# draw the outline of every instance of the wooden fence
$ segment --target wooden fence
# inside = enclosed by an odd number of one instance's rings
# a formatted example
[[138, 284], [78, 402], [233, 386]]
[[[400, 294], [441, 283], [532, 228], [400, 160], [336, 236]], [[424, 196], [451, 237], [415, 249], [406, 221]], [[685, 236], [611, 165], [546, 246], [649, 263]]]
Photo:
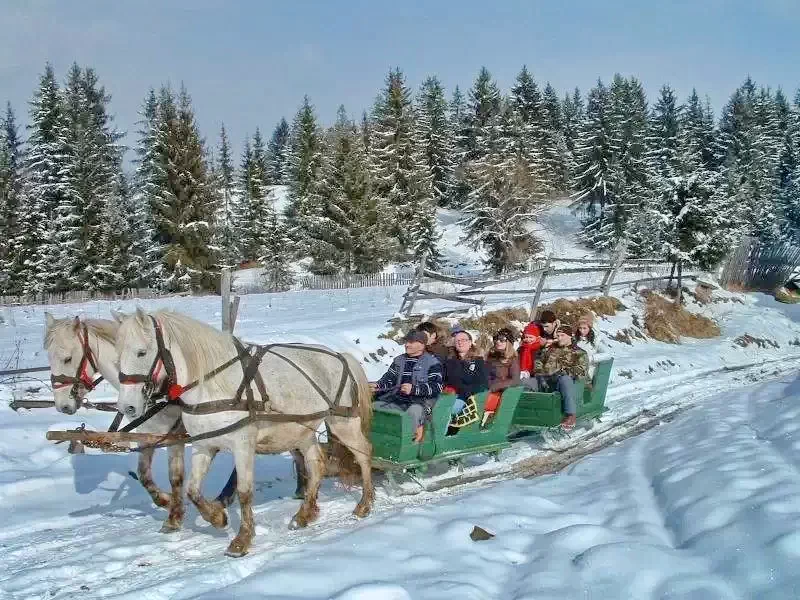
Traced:
[[[528, 270], [503, 276], [496, 276], [486, 273], [468, 277], [450, 276], [425, 268], [422, 261], [418, 267], [414, 280], [405, 292], [399, 312], [407, 317], [412, 315], [415, 303], [420, 300], [442, 300], [474, 306], [483, 306], [488, 296], [530, 296], [529, 317], [534, 319], [543, 293], [601, 293], [608, 296], [612, 287], [665, 281], [672, 278], [671, 264], [659, 259], [626, 259], [623, 247], [612, 259], [578, 258], [557, 258], [552, 256], [530, 264]], [[599, 284], [568, 287], [545, 287], [547, 282], [558, 276], [591, 273], [602, 274], [602, 280]], [[433, 282], [449, 284], [461, 288], [448, 293], [426, 289], [425, 284]], [[505, 285], [523, 279], [537, 280], [534, 288], [509, 288]], [[696, 273], [682, 273], [684, 280], [698, 277]]]
[[737, 286], [747, 289], [763, 291], [771, 291], [785, 283], [792, 271], [800, 265], [800, 247], [786, 243], [779, 243], [765, 244], [753, 238], [745, 238], [729, 257], [722, 267], [719, 279], [721, 284], [726, 287]]
[[0, 306], [37, 305], [52, 305], [80, 303], [97, 300], [115, 301], [116, 300], [149, 299], [190, 295], [186, 293], [166, 293], [148, 288], [139, 288], [116, 292], [104, 292], [79, 290], [66, 292], [17, 296], [10, 296], [0, 295]]

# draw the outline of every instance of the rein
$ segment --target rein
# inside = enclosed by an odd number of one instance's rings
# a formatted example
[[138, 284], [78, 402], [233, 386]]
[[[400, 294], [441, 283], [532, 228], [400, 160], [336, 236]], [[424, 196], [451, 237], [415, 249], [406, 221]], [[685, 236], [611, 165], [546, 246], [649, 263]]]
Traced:
[[77, 333], [82, 349], [82, 356], [77, 368], [75, 376], [63, 375], [51, 375], [51, 383], [54, 390], [61, 389], [72, 384], [72, 389], [70, 394], [73, 399], [77, 399], [79, 386], [83, 386], [89, 393], [100, 383], [105, 379], [101, 376], [95, 380], [88, 372], [89, 365], [93, 370], [96, 376], [99, 371], [89, 343], [88, 330], [86, 323], [82, 323], [80, 329]]
[[[333, 415], [351, 418], [357, 408], [355, 393], [353, 406], [341, 407], [339, 403], [348, 381], [355, 387], [356, 381], [346, 360], [342, 354], [319, 348], [297, 344], [243, 345], [239, 338], [231, 337], [238, 354], [202, 377], [184, 386], [179, 385], [172, 355], [164, 342], [161, 326], [151, 314], [156, 336], [157, 353], [147, 375], [119, 373], [119, 383], [127, 385], [145, 383], [145, 396], [158, 384], [158, 376], [162, 365], [166, 374], [165, 385], [169, 401], [179, 404], [183, 413], [194, 415], [205, 415], [229, 411], [249, 412], [247, 416], [224, 427], [197, 435], [175, 440], [167, 440], [136, 448], [135, 452], [181, 444], [187, 444], [224, 435], [238, 430], [248, 425], [260, 422], [299, 423], [321, 419]], [[290, 414], [278, 412], [271, 408], [269, 396], [259, 370], [263, 358], [267, 353], [280, 358], [300, 373], [329, 407], [325, 410], [304, 414]], [[342, 365], [342, 374], [334, 399], [330, 397], [302, 368], [289, 358], [274, 351], [275, 348], [289, 348], [315, 352], [338, 358]], [[234, 398], [208, 401], [197, 404], [188, 404], [182, 400], [181, 395], [226, 370], [238, 362], [242, 364], [243, 376]], [[151, 417], [168, 404], [168, 402], [154, 405], [144, 414], [126, 427], [133, 428]], [[256, 401], [253, 391], [253, 383], [259, 391], [260, 399]]]

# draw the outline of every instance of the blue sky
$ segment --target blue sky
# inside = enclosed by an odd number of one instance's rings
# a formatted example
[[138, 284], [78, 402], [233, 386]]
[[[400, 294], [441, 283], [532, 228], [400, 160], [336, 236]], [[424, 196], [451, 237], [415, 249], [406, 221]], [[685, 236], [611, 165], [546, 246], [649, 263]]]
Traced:
[[[800, 84], [800, 3], [796, 0], [663, 0], [659, 2], [616, 0], [525, 0], [391, 1], [157, 0], [0, 0], [3, 28], [0, 37], [0, 101], [10, 100], [22, 121], [27, 121], [27, 105], [46, 60], [53, 63], [62, 81], [71, 62], [93, 66], [113, 98], [111, 108], [121, 129], [132, 133], [141, 103], [149, 87], [184, 81], [193, 98], [200, 125], [209, 144], [217, 145], [220, 122], [226, 123], [238, 157], [245, 136], [259, 126], [267, 137], [281, 116], [290, 120], [305, 94], [309, 95], [323, 121], [331, 122], [340, 103], [355, 117], [371, 105], [390, 67], [400, 66], [415, 89], [427, 74], [437, 74], [450, 92], [456, 84], [468, 89], [481, 65], [486, 65], [506, 91], [524, 62], [542, 84], [548, 80], [562, 93], [577, 86], [585, 93], [598, 77], [608, 80], [616, 72], [641, 78], [651, 100], [662, 83], [670, 83], [683, 99], [694, 87], [711, 98], [716, 114], [732, 90], [749, 74], [759, 83], [782, 88], [791, 98]], [[136, 137], [129, 135], [125, 142], [133, 146]]]

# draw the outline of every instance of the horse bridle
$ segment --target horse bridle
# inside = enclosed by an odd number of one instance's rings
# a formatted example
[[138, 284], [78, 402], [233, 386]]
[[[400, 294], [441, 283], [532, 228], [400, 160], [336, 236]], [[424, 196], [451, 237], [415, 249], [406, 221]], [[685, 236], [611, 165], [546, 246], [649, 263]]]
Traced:
[[[176, 393], [177, 377], [174, 361], [171, 353], [164, 343], [163, 334], [160, 324], [153, 316], [149, 315], [155, 330], [157, 353], [147, 374], [126, 374], [121, 371], [119, 373], [119, 384], [126, 385], [144, 384], [142, 394], [148, 399], [154, 399], [154, 393], [158, 384], [158, 377], [163, 367], [166, 377], [159, 391], [165, 392], [169, 399], [176, 399], [172, 397]], [[160, 392], [159, 396], [164, 395]], [[178, 392], [176, 397], [180, 395]]]
[[[95, 380], [93, 376], [98, 374], [99, 370], [89, 344], [88, 329], [86, 324], [82, 323], [78, 332], [78, 336], [82, 347], [82, 356], [77, 368], [75, 376], [65, 375], [61, 374], [57, 375], [51, 375], [51, 382], [54, 390], [61, 389], [72, 384], [70, 395], [74, 400], [79, 400], [78, 391], [80, 386], [83, 386], [87, 392], [91, 392], [104, 379], [102, 375]], [[91, 376], [88, 372], [89, 365], [94, 372]]]

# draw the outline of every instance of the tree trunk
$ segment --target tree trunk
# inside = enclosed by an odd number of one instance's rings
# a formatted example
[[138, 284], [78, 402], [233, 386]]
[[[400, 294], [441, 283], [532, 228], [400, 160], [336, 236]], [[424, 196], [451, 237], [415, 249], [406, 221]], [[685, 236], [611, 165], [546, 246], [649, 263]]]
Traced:
[[678, 306], [682, 306], [682, 261], [679, 260], [677, 263], [677, 302]]

